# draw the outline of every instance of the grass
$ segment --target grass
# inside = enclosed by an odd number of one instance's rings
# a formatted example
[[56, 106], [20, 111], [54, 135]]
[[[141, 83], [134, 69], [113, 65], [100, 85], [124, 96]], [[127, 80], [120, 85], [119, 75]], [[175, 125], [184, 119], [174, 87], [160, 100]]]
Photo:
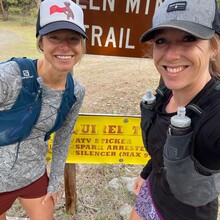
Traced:
[[0, 40], [1, 44], [0, 61], [2, 61], [11, 58], [12, 56], [23, 57], [25, 56], [30, 58], [39, 57], [41, 57], [39, 53], [36, 49], [35, 28], [34, 22], [35, 22], [33, 18], [26, 22], [27, 18], [20, 18], [22, 17], [16, 18], [10, 18], [10, 20], [8, 21], [1, 21], [0, 19], [0, 31], [1, 29]]

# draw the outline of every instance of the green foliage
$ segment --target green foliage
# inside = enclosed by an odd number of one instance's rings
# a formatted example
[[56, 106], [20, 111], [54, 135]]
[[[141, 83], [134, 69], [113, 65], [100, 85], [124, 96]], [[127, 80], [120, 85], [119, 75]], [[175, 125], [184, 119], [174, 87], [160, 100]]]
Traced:
[[[11, 18], [6, 22], [1, 22], [0, 20], [1, 40], [0, 47], [2, 52], [0, 54], [0, 59], [1, 61], [9, 59], [13, 56], [18, 57], [26, 57], [35, 58], [41, 56], [41, 55], [36, 49], [35, 27], [36, 19], [33, 18], [29, 16], [27, 17], [22, 16], [22, 17], [17, 16], [13, 16], [12, 20]], [[25, 29], [24, 27], [25, 24]]]
[[20, 20], [20, 25], [23, 26], [27, 26], [32, 24], [33, 23], [29, 20], [31, 19], [25, 18], [24, 18]]
[[36, 12], [37, 10], [37, 6], [36, 1], [32, 0], [5, 0], [4, 3], [6, 7], [5, 7], [9, 13], [9, 14], [16, 15], [27, 15], [31, 16], [33, 12], [33, 10], [34, 8]]

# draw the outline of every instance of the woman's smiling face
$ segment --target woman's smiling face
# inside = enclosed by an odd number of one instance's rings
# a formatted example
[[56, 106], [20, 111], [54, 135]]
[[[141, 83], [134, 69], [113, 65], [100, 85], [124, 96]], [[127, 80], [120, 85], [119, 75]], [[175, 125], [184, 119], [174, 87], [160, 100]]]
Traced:
[[56, 69], [62, 72], [71, 71], [73, 67], [80, 59], [82, 55], [82, 36], [79, 34], [73, 31], [69, 30], [60, 30], [48, 34], [42, 37], [42, 41], [40, 47], [42, 50], [44, 54], [45, 59]]
[[161, 30], [156, 33], [153, 40], [154, 44], [153, 49], [153, 59], [156, 67], [163, 79], [165, 84], [169, 89], [174, 90], [179, 90], [188, 91], [191, 89], [196, 90], [196, 88], [201, 89], [201, 83], [204, 84], [210, 79], [209, 66], [210, 58], [213, 54], [210, 44], [210, 40], [202, 40], [195, 37], [191, 35], [186, 32], [180, 30], [169, 28]]

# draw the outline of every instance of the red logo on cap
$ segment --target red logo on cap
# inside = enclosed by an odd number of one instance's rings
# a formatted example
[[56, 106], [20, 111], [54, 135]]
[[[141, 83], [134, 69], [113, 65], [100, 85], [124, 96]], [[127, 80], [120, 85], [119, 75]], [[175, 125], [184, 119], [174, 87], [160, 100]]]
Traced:
[[74, 15], [73, 12], [70, 7], [70, 3], [68, 2], [64, 2], [65, 7], [60, 7], [56, 5], [51, 6], [50, 9], [50, 15], [57, 12], [58, 13], [65, 13], [67, 16], [68, 21], [70, 18], [74, 19]]

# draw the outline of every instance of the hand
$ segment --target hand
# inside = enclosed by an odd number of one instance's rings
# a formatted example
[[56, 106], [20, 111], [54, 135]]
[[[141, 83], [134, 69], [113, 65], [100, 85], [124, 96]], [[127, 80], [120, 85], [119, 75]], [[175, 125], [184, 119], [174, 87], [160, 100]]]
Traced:
[[44, 203], [45, 203], [50, 199], [52, 198], [54, 206], [56, 205], [58, 197], [58, 192], [57, 192], [53, 194], [49, 193], [47, 193], [42, 202], [42, 205], [44, 205]]
[[144, 184], [145, 180], [146, 179], [144, 179], [140, 176], [138, 176], [134, 183], [133, 189], [135, 194], [138, 195], [143, 184]]

